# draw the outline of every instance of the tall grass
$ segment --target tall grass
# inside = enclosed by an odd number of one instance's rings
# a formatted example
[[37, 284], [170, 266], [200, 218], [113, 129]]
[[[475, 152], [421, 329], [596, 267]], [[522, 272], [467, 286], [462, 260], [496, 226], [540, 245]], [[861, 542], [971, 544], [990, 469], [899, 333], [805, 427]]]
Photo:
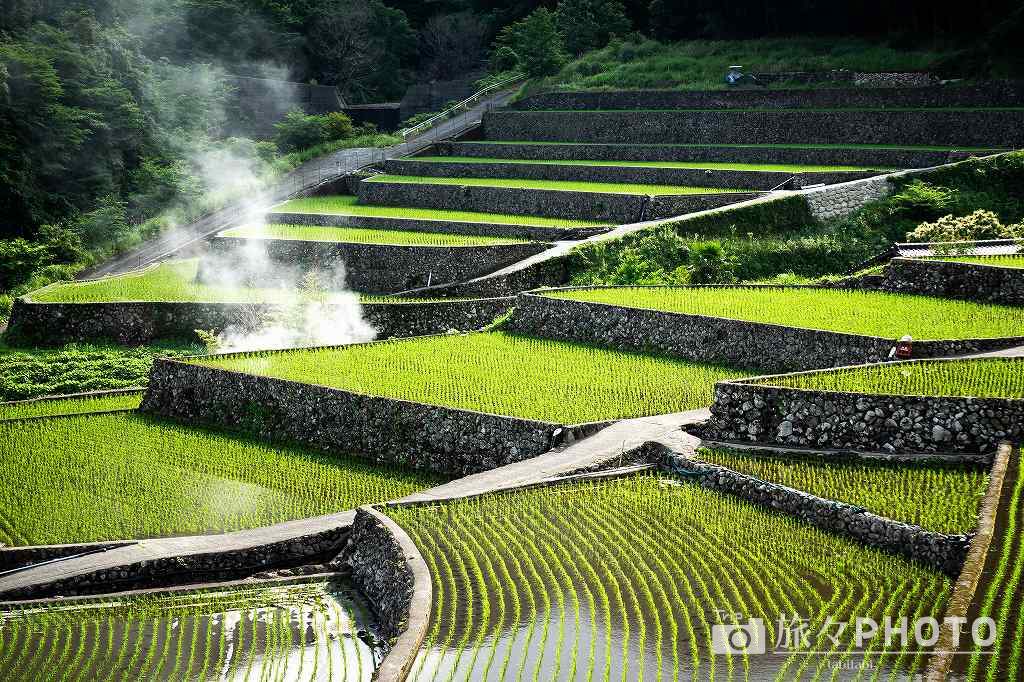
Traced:
[[1024, 334], [1024, 308], [893, 293], [801, 287], [786, 288], [737, 286], [704, 288], [670, 287], [622, 287], [546, 292], [550, 297], [680, 313], [703, 315], [821, 330], [876, 336], [895, 339], [909, 333], [916, 339], [951, 339], [1004, 337]]
[[987, 488], [987, 474], [975, 468], [956, 466], [913, 465], [904, 463], [866, 462], [760, 456], [722, 449], [702, 449], [697, 452], [698, 459], [767, 481], [795, 488], [824, 498], [864, 507], [876, 514], [943, 533], [967, 533], [976, 529], [980, 501]]
[[204, 358], [195, 362], [225, 369], [321, 385], [368, 394], [496, 414], [568, 424], [680, 411], [709, 405], [714, 381], [742, 375], [738, 370], [649, 355], [494, 332], [417, 338], [335, 348]]
[[[575, 483], [492, 495], [438, 505], [385, 509], [410, 535], [424, 554], [434, 584], [434, 604], [427, 636], [410, 678], [418, 682], [461, 679], [680, 680], [828, 679], [842, 660], [868, 677], [920, 671], [926, 659], [915, 643], [900, 651], [897, 637], [888, 653], [876, 641], [867, 651], [854, 653], [853, 626], [838, 634], [834, 644], [819, 633], [826, 622], [852, 621], [857, 617], [940, 617], [952, 586], [947, 576], [817, 529], [799, 521], [673, 478], [643, 475], [614, 481]], [[769, 650], [782, 634], [777, 622], [782, 615], [807, 619], [808, 643], [796, 650], [768, 656], [712, 653], [712, 628], [717, 624], [740, 625], [748, 618], [764, 618]]]
[[567, 227], [604, 226], [608, 224], [595, 221], [512, 215], [494, 213], [432, 209], [409, 207], [376, 206], [359, 204], [355, 196], [340, 195], [301, 198], [290, 200], [274, 207], [273, 211], [280, 212], [344, 215], [377, 218], [388, 218], [418, 220], [434, 220], [496, 224], [527, 225], [543, 227]]
[[442, 481], [439, 477], [371, 463], [359, 458], [318, 454], [296, 447], [268, 446], [256, 440], [155, 420], [133, 412], [0, 421], [0, 509], [0, 542], [12, 545], [47, 544], [218, 532], [249, 528], [339, 511], [399, 497]]
[[141, 402], [143, 395], [142, 390], [102, 395], [44, 399], [14, 402], [0, 402], [0, 421], [33, 417], [68, 415], [135, 409]]
[[906, 364], [886, 364], [775, 377], [760, 381], [775, 386], [811, 390], [893, 395], [999, 398], [1024, 400], [1024, 358], [986, 358], [980, 359], [945, 361], [924, 361]]
[[374, 244], [428, 247], [459, 246], [486, 246], [528, 243], [529, 240], [507, 237], [478, 236], [443, 233], [364, 228], [273, 224], [256, 224], [228, 230], [221, 234], [228, 237], [295, 240], [366, 244]]
[[651, 195], [671, 195], [712, 194], [751, 191], [738, 188], [729, 189], [704, 187], [646, 184], [562, 181], [503, 178], [479, 178], [378, 175], [364, 181], [412, 184], [430, 184], [548, 190]]

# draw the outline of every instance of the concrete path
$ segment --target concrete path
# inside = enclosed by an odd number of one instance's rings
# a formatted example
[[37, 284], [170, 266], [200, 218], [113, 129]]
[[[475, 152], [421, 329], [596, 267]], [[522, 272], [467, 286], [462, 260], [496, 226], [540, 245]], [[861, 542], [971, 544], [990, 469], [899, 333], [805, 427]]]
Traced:
[[[623, 452], [639, 446], [648, 441], [661, 442], [677, 450], [686, 448], [691, 438], [679, 430], [682, 425], [706, 419], [710, 414], [706, 409], [620, 421], [585, 439], [534, 458], [456, 480], [404, 498], [400, 501], [440, 500], [484, 493], [508, 487], [540, 482], [545, 479], [612, 461]], [[355, 511], [343, 511], [323, 516], [297, 520], [260, 528], [223, 534], [139, 540], [136, 544], [103, 552], [32, 567], [0, 578], [0, 594], [94, 572], [113, 569], [147, 560], [242, 550], [310, 535], [351, 524]]]
[[370, 165], [416, 153], [437, 142], [462, 133], [479, 124], [485, 112], [506, 105], [516, 91], [511, 90], [496, 94], [462, 114], [445, 121], [401, 144], [386, 148], [363, 148], [345, 149], [308, 161], [287, 174], [273, 186], [252, 197], [231, 204], [184, 227], [162, 234], [123, 254], [81, 273], [79, 278], [92, 278], [129, 272], [164, 259], [181, 250], [193, 246], [223, 230], [236, 225], [255, 213], [259, 213], [282, 201]]

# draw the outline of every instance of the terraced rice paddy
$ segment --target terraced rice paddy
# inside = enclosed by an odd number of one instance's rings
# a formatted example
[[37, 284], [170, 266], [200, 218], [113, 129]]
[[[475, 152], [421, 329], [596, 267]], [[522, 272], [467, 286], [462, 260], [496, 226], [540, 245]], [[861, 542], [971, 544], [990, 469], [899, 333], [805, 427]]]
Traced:
[[567, 228], [605, 226], [609, 223], [584, 220], [576, 220], [467, 211], [457, 211], [421, 208], [380, 206], [359, 204], [356, 196], [341, 195], [337, 196], [322, 196], [293, 199], [273, 207], [274, 212], [287, 213], [326, 214], [378, 218], [388, 218], [418, 220], [432, 220], [517, 225], [526, 225], [542, 227], [563, 227]]
[[1024, 308], [953, 300], [934, 297], [866, 291], [828, 289], [812, 287], [617, 287], [544, 292], [548, 297], [670, 312], [701, 315], [895, 339], [909, 333], [917, 340], [923, 340], [1007, 337], [1024, 335]]
[[36, 417], [81, 414], [136, 409], [142, 401], [143, 391], [129, 391], [91, 396], [81, 396], [62, 398], [0, 403], [0, 420], [18, 419]]
[[382, 182], [412, 184], [426, 184], [548, 190], [649, 195], [672, 195], [713, 194], [752, 191], [743, 189], [730, 189], [703, 187], [622, 183], [586, 182], [500, 178], [435, 177], [427, 176], [377, 175], [363, 182]]
[[371, 463], [359, 458], [323, 455], [295, 447], [270, 446], [253, 439], [156, 420], [132, 412], [0, 421], [0, 542], [12, 545], [51, 544], [220, 532], [255, 527], [355, 508], [359, 505], [393, 499], [442, 482], [441, 477]]
[[344, 584], [319, 582], [298, 585], [209, 590], [57, 604], [41, 607], [29, 606], [0, 610], [0, 679], [13, 681], [84, 680], [133, 682], [143, 680], [224, 680], [369, 682], [380, 654], [355, 635], [370, 619], [368, 608]]
[[598, 347], [493, 332], [416, 338], [334, 348], [212, 357], [195, 362], [224, 369], [327, 386], [350, 391], [495, 414], [568, 424], [682, 411], [710, 404], [715, 380], [741, 376], [744, 372], [719, 366], [693, 363], [654, 355], [622, 352]]
[[1019, 449], [1011, 455], [1015, 459], [1011, 462], [1005, 479], [996, 517], [996, 526], [980, 581], [968, 614], [969, 621], [982, 617], [992, 618], [996, 624], [996, 640], [992, 646], [978, 648], [968, 636], [964, 650], [971, 654], [966, 661], [960, 656], [954, 660], [965, 671], [968, 682], [984, 681], [1020, 680], [1024, 674], [1021, 657], [1024, 652], [1024, 567], [1024, 480], [1020, 473]]
[[[869, 640], [862, 651], [854, 647], [852, 625], [840, 634], [827, 624], [863, 617], [941, 617], [951, 588], [951, 579], [928, 569], [823, 532], [801, 522], [673, 478], [643, 475], [610, 481], [578, 483], [488, 496], [441, 505], [385, 509], [408, 532], [424, 555], [433, 579], [434, 607], [426, 641], [413, 667], [412, 680], [720, 680], [905, 679], [923, 667], [924, 653], [883, 650], [884, 640]], [[764, 618], [766, 654], [711, 653], [714, 626], [746, 624], [748, 618]], [[781, 615], [808, 619], [804, 647], [786, 648]]]
[[938, 260], [951, 261], [992, 266], [1019, 269], [1024, 268], [1024, 254], [1013, 254], [1015, 255], [993, 256], [962, 256], [938, 258]]
[[[277, 287], [233, 287], [195, 282], [200, 259], [184, 259], [164, 263], [139, 271], [91, 281], [59, 283], [34, 292], [30, 296], [32, 301], [42, 303], [90, 303], [123, 301], [210, 302], [233, 303], [293, 303], [301, 300], [295, 290]], [[324, 300], [329, 302], [338, 296], [328, 294]]]
[[670, 147], [693, 148], [731, 148], [776, 149], [823, 149], [836, 150], [849, 149], [872, 150], [943, 151], [992, 151], [992, 148], [972, 147], [960, 147], [916, 145], [860, 144], [841, 143], [837, 144], [807, 144], [803, 143], [757, 144], [746, 144], [680, 143], [600, 143], [578, 142], [555, 142], [531, 140], [473, 140], [472, 145], [541, 145], [574, 146], [599, 144], [606, 147]]
[[760, 456], [722, 449], [701, 449], [697, 454], [701, 460], [767, 481], [791, 487], [825, 498], [863, 507], [876, 514], [899, 521], [918, 525], [928, 530], [950, 534], [970, 532], [976, 528], [980, 501], [987, 488], [989, 476], [979, 469], [959, 466], [919, 465], [903, 463], [863, 462], [828, 459], [793, 458]]
[[944, 361], [926, 361], [892, 364], [882, 364], [853, 368], [788, 375], [759, 380], [758, 383], [797, 389], [889, 395], [930, 396], [970, 396], [982, 398], [1024, 399], [1024, 358], [988, 358], [980, 359]]
[[407, 160], [415, 161], [449, 163], [487, 163], [510, 164], [567, 165], [584, 166], [693, 169], [794, 172], [807, 172], [863, 171], [869, 169], [865, 167], [846, 165], [781, 164], [701, 161], [648, 161], [556, 160], [515, 159], [457, 156], [414, 156]]
[[525, 239], [413, 231], [296, 225], [269, 224], [245, 226], [228, 230], [221, 234], [226, 237], [293, 240], [366, 244], [374, 244], [428, 247], [475, 246], [488, 246], [527, 243]]

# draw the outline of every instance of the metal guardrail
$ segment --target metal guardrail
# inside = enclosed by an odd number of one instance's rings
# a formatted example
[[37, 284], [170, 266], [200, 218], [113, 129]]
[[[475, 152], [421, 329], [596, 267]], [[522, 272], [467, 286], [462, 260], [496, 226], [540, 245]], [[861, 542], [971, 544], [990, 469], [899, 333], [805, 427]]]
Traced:
[[526, 79], [525, 74], [517, 74], [509, 78], [490, 85], [476, 92], [465, 99], [414, 126], [400, 130], [397, 134], [406, 141], [411, 137], [415, 136], [450, 118], [462, 110], [468, 111], [476, 102], [482, 99], [491, 92], [507, 87], [514, 83]]

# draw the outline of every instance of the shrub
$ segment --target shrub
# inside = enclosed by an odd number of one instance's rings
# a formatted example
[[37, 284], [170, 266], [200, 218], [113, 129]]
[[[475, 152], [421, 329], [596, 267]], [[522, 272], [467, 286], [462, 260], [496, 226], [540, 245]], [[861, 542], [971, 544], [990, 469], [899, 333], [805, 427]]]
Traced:
[[514, 71], [518, 66], [520, 62], [520, 57], [510, 46], [502, 46], [495, 49], [490, 58], [489, 64], [490, 70], [494, 73], [504, 73]]
[[22, 238], [18, 238], [11, 240], [0, 240], [0, 289], [7, 289], [26, 281], [36, 269], [45, 263], [49, 257], [49, 251], [45, 245], [31, 242]]
[[735, 259], [727, 255], [721, 244], [716, 241], [690, 243], [686, 268], [689, 275], [689, 281], [694, 284], [722, 284], [735, 282]]
[[956, 190], [934, 185], [921, 180], [913, 180], [890, 198], [889, 203], [891, 214], [898, 217], [903, 217], [918, 220], [933, 220], [948, 213], [956, 198]]
[[967, 215], [958, 217], [946, 215], [931, 223], [924, 222], [906, 236], [908, 240], [920, 242], [935, 241], [965, 241], [1010, 238], [1024, 238], [1024, 223], [1006, 226], [1002, 224], [997, 215], [991, 211], [979, 209]]
[[313, 146], [326, 140], [327, 128], [325, 117], [307, 115], [300, 109], [293, 109], [286, 114], [282, 120], [274, 124], [276, 132], [275, 141], [280, 149], [286, 152]]
[[[540, 7], [525, 18], [502, 29], [495, 43], [495, 54], [502, 48], [507, 48], [519, 57], [516, 68], [532, 77], [539, 77], [552, 75], [560, 69], [567, 59], [562, 38], [557, 29], [555, 14], [546, 8]], [[509, 53], [505, 52], [502, 59], [506, 60]]]
[[351, 119], [345, 114], [341, 112], [330, 112], [324, 116], [324, 128], [326, 139], [331, 141], [336, 140], [348, 139], [354, 136], [354, 129]]

